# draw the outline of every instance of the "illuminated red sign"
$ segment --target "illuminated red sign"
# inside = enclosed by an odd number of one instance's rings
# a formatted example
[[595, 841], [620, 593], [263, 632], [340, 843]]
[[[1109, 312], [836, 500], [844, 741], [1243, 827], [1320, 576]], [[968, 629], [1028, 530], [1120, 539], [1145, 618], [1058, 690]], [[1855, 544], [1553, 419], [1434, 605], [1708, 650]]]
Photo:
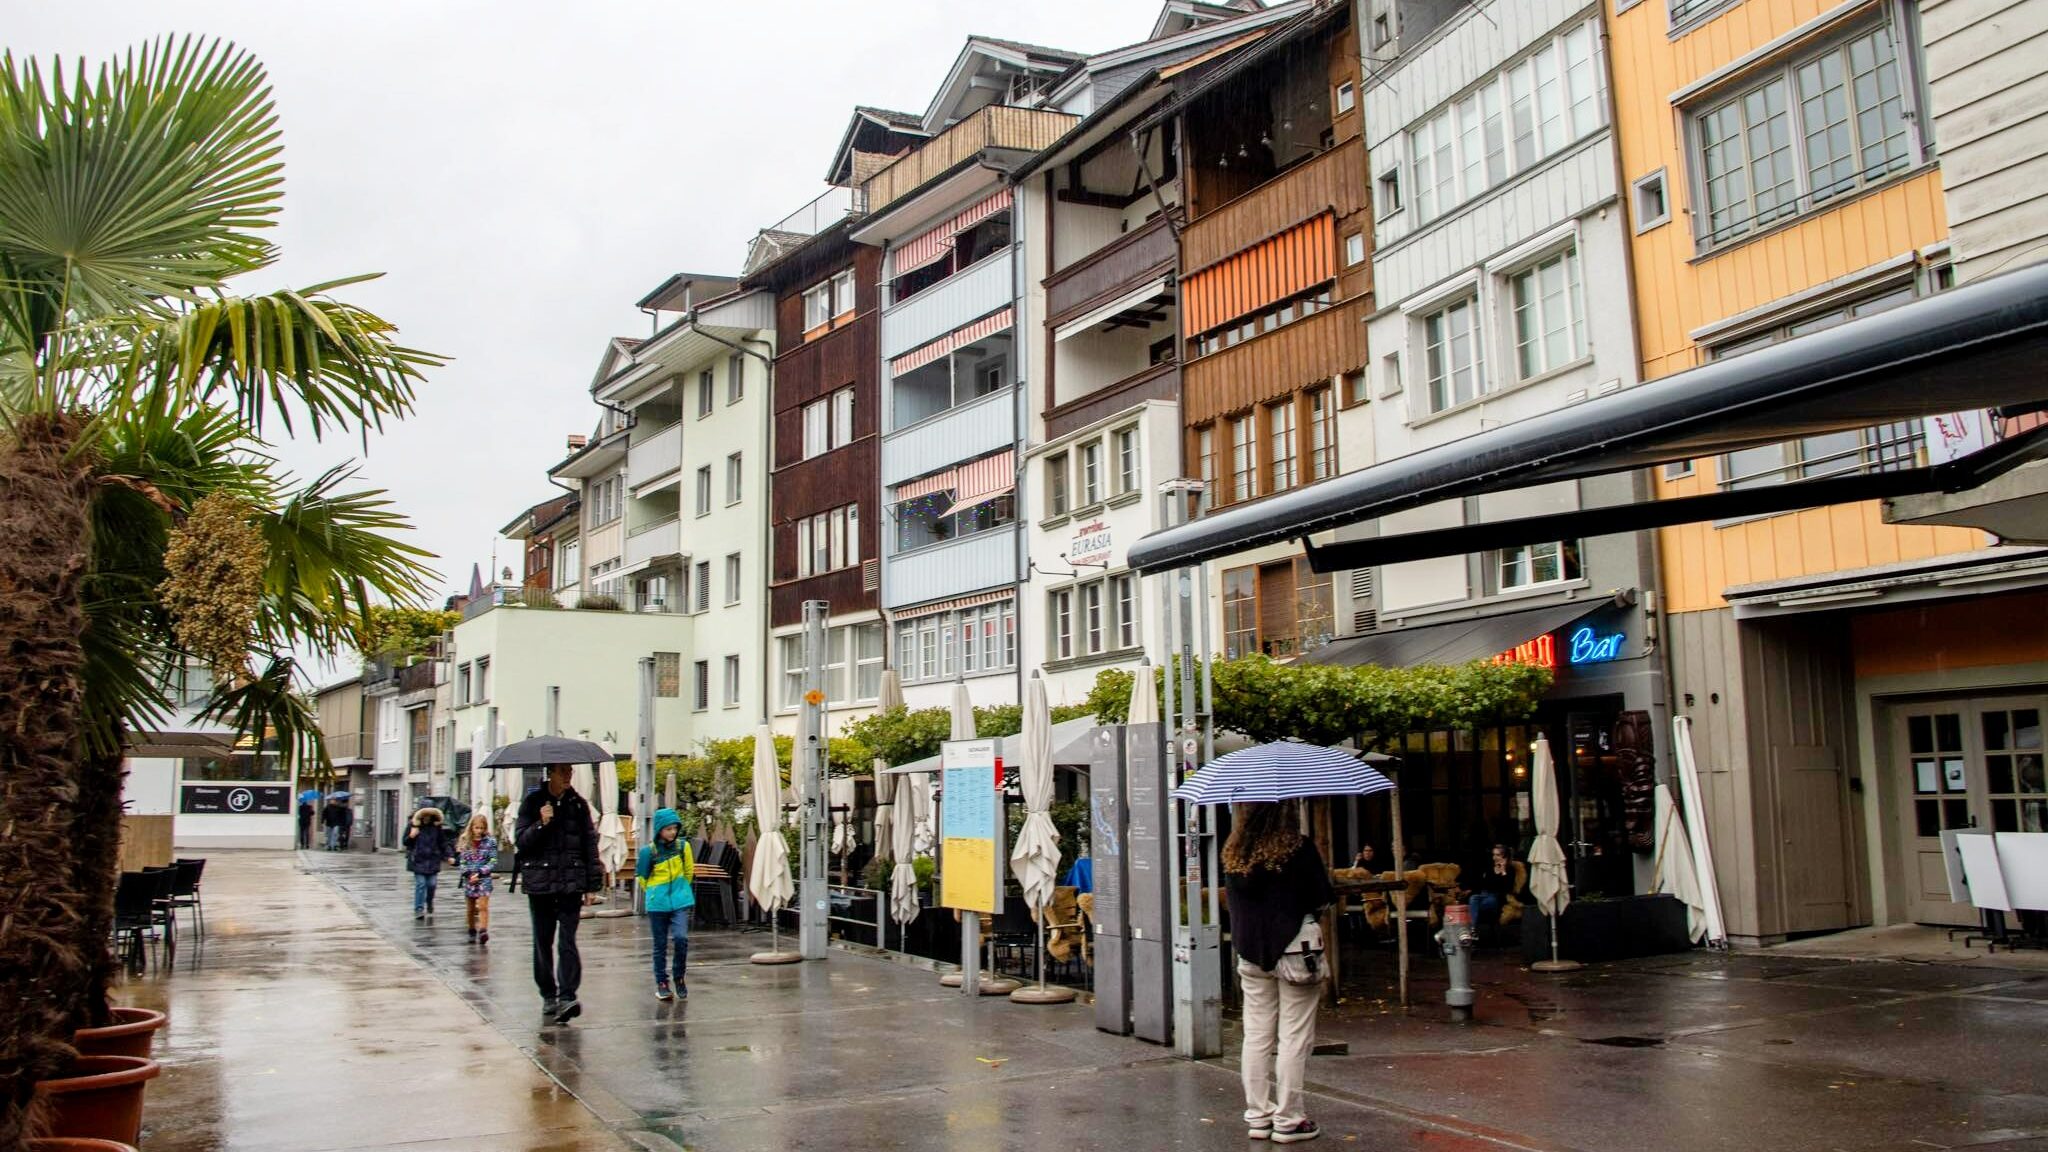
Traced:
[[1545, 633], [1492, 657], [1492, 662], [1498, 664], [1526, 664], [1553, 670], [1558, 667], [1555, 640], [1551, 634]]

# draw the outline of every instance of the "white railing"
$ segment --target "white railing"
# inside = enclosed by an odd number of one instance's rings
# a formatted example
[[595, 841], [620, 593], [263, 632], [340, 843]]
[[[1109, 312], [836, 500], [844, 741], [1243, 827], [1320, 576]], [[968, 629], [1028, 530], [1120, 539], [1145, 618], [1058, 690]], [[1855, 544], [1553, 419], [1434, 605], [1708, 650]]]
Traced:
[[672, 516], [632, 530], [626, 537], [624, 559], [625, 565], [629, 567], [651, 560], [680, 554], [680, 517]]
[[630, 445], [628, 452], [628, 484], [637, 488], [680, 472], [682, 457], [682, 426], [680, 422], [653, 433]]

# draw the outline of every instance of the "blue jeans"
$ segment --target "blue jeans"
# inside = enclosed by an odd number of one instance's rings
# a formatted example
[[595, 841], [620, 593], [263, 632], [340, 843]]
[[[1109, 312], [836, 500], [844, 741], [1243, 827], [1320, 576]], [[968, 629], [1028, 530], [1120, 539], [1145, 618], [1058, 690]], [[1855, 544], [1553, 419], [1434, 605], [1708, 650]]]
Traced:
[[337, 825], [327, 827], [325, 833], [325, 846], [328, 851], [335, 851], [339, 849], [341, 828]]
[[414, 895], [415, 914], [431, 909], [438, 882], [438, 873], [415, 872]]
[[1491, 892], [1476, 892], [1471, 895], [1468, 903], [1474, 928], [1489, 922], [1497, 922], [1503, 903], [1502, 895]]
[[671, 978], [668, 963], [669, 946], [673, 941], [674, 955], [672, 978], [674, 983], [680, 984], [684, 982], [688, 945], [690, 909], [672, 911], [649, 911], [648, 916], [653, 945], [653, 970], [657, 983]]

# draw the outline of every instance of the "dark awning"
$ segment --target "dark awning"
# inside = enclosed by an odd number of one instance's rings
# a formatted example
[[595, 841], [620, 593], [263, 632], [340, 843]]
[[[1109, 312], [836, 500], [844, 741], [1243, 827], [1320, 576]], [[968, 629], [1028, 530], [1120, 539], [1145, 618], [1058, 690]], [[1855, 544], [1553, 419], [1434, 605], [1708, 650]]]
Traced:
[[2048, 398], [2048, 263], [1956, 288], [1898, 308], [1630, 388], [1613, 395], [1491, 429], [1280, 496], [1232, 507], [1196, 521], [1150, 534], [1130, 548], [1130, 564], [1145, 573], [1190, 564], [1449, 499], [1583, 478], [1879, 424], [1973, 409], [2030, 409]]
[[1596, 611], [1615, 606], [1613, 598], [1604, 597], [1544, 605], [1536, 608], [1336, 640], [1301, 656], [1296, 663], [1346, 666], [1373, 665], [1391, 668], [1435, 664], [1461, 664], [1498, 655], [1534, 638], [1561, 629]]

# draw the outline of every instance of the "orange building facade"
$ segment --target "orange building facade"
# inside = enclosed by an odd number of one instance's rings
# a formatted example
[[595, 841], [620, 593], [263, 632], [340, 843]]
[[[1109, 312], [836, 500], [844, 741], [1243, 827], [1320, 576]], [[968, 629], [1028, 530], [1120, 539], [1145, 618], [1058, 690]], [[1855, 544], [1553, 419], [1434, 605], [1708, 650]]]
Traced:
[[[1879, 922], [1975, 923], [1976, 911], [1948, 900], [1938, 833], [1963, 825], [2039, 831], [2048, 814], [2041, 782], [2041, 724], [2048, 707], [2048, 617], [2035, 585], [2048, 582], [2048, 561], [1972, 528], [1889, 524], [1878, 501], [1731, 522], [1686, 524], [1659, 532], [1661, 609], [1675, 712], [1691, 717], [1729, 930], [1734, 939], [1761, 942]], [[1939, 147], [1928, 106], [1922, 11], [1912, 0], [1608, 0], [1617, 134], [1628, 201], [1638, 349], [1645, 382], [1941, 292], [1955, 281]], [[1914, 420], [1762, 447], [1658, 469], [1659, 496], [1685, 496], [1927, 463], [1927, 428]], [[1986, 629], [1985, 608], [2009, 625]]]

